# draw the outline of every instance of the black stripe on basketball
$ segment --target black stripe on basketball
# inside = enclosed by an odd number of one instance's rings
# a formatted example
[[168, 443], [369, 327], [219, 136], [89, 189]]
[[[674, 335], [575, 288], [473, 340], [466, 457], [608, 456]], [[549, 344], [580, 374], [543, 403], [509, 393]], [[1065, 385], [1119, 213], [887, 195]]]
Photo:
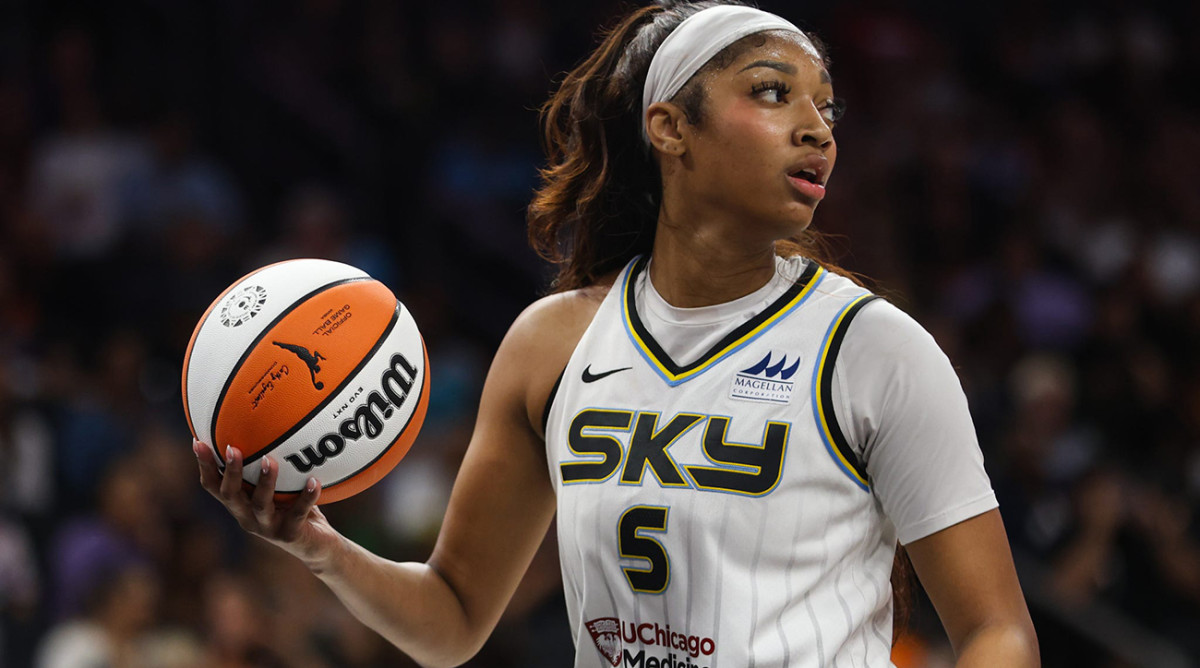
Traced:
[[305, 426], [350, 384], [374, 357], [396, 325], [402, 308], [401, 304], [398, 300], [392, 316], [381, 335], [352, 371], [319, 403], [306, 415], [275, 440], [254, 453], [245, 457], [244, 464], [248, 464], [271, 452]]
[[[185, 380], [191, 373], [192, 356], [199, 332], [212, 313], [225, 297], [245, 281], [275, 265], [269, 265], [250, 272], [220, 293], [204, 313], [192, 336], [185, 354], [186, 367], [184, 371]], [[195, 431], [194, 422], [192, 418], [188, 388], [184, 385], [181, 389], [183, 408], [188, 421], [188, 427], [194, 438], [199, 438]], [[219, 465], [223, 466], [224, 462], [218, 453], [217, 459]]]
[[[210, 433], [214, 441], [216, 440], [216, 422], [225, 398], [234, 378], [250, 355], [273, 328], [284, 318], [302, 304], [314, 296], [330, 289], [353, 282], [369, 281], [374, 279], [366, 276], [338, 280], [317, 288], [293, 301], [291, 305], [265, 326], [261, 333], [246, 347], [243, 353], [229, 373], [214, 405], [213, 413], [210, 422]], [[221, 447], [216, 442], [211, 444], [217, 453], [218, 463], [223, 467], [225, 463]], [[395, 321], [395, 315], [393, 315], [393, 325]]]
[[854, 452], [839, 425], [834, 408], [832, 392], [832, 383], [835, 364], [840, 347], [852, 320], [867, 305], [880, 297], [873, 295], [861, 300], [848, 310], [831, 336], [828, 349], [821, 363], [821, 402], [824, 417], [834, 444], [845, 459], [863, 480], [869, 480], [865, 467]]

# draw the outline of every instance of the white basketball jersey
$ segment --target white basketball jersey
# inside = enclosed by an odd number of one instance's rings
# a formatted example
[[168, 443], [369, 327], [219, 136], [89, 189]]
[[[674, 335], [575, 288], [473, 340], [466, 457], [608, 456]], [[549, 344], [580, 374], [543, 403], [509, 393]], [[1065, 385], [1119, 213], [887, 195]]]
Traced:
[[890, 578], [896, 537], [829, 407], [833, 360], [853, 316], [875, 297], [853, 283], [810, 263], [795, 284], [758, 315], [734, 329], [700, 358], [682, 366], [671, 360], [646, 328], [637, 309], [634, 286], [647, 261], [641, 257], [621, 273], [571, 357], [548, 411], [546, 441], [550, 473], [556, 489], [558, 538], [570, 621], [576, 645], [576, 667], [717, 668], [890, 665], [892, 619]]

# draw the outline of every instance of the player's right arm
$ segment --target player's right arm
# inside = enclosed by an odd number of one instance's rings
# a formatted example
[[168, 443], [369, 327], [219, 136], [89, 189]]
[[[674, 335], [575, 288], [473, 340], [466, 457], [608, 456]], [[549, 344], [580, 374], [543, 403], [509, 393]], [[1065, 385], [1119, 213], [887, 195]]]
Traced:
[[264, 456], [268, 468], [253, 494], [241, 490], [241, 454], [233, 447], [223, 477], [209, 448], [197, 444], [202, 486], [222, 502], [245, 529], [268, 540], [302, 560], [330, 588], [356, 617], [425, 666], [456, 666], [473, 656], [491, 633], [546, 532], [554, 514], [555, 497], [546, 465], [540, 420], [550, 391], [599, 303], [593, 294], [577, 292], [551, 296], [533, 305], [518, 318], [500, 346], [485, 383], [474, 433], [457, 479], [433, 555], [427, 563], [398, 563], [376, 556], [335, 532], [315, 505], [320, 489], [312, 483], [290, 508], [276, 507], [272, 496], [279, 464]]

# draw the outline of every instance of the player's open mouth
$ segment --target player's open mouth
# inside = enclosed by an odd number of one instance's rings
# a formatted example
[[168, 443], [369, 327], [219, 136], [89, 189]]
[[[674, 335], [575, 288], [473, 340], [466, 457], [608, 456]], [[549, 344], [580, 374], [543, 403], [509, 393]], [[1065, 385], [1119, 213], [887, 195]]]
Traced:
[[807, 168], [788, 174], [791, 178], [804, 180], [814, 184], [823, 185], [820, 181], [817, 170], [813, 168]]
[[825, 196], [825, 183], [828, 171], [828, 160], [824, 155], [817, 153], [808, 155], [788, 167], [787, 174], [788, 181], [800, 194], [806, 198], [819, 201]]
[[824, 186], [828, 177], [829, 165], [827, 157], [820, 153], [810, 153], [788, 166], [787, 173], [789, 178], [803, 181], [820, 186]]
[[788, 181], [804, 198], [816, 201], [823, 199], [826, 193], [826, 189], [820, 180], [819, 175], [809, 174], [802, 171], [794, 174], [788, 174]]

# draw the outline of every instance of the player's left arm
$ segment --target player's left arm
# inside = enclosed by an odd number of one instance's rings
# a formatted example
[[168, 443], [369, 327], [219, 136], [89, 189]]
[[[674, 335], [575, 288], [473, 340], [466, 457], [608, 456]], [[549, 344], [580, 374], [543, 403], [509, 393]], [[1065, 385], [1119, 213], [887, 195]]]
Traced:
[[1037, 638], [1018, 579], [999, 511], [994, 509], [907, 544], [906, 549], [921, 583], [937, 611], [957, 656], [957, 666], [1000, 666], [1023, 667], [1040, 665]]
[[1037, 640], [1011, 556], [1011, 552], [977, 440], [967, 401], [955, 370], [932, 336], [907, 315], [886, 302], [878, 301], [865, 307], [849, 327], [835, 371], [834, 387], [849, 441], [860, 446], [859, 454], [869, 476], [871, 489], [891, 521], [939, 615], [961, 666], [1038, 666]]

